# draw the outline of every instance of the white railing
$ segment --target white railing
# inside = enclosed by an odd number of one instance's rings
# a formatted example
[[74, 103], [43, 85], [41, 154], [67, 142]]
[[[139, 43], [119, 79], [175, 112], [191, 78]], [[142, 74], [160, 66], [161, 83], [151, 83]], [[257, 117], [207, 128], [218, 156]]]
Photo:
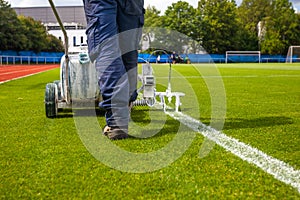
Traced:
[[2, 65], [7, 64], [5, 65], [12, 64], [47, 64], [51, 63], [53, 64], [60, 63], [60, 61], [61, 57], [57, 57], [35, 56], [14, 56], [0, 55], [0, 65]]
[[286, 59], [287, 58], [263, 58], [262, 57], [261, 62], [266, 63], [270, 63], [268, 62], [274, 63], [278, 62], [279, 63], [285, 63]]

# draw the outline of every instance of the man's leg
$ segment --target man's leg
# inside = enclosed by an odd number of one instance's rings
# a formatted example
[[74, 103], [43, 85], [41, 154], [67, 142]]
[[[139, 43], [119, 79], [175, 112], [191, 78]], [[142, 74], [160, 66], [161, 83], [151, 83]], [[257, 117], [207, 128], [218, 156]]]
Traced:
[[119, 139], [118, 134], [122, 138], [127, 134], [129, 114], [127, 109], [129, 96], [128, 87], [128, 80], [126, 74], [126, 70], [122, 61], [118, 38], [117, 13], [117, 4], [116, 0], [92, 0], [94, 1], [85, 0], [84, 3], [88, 26], [87, 32], [89, 51], [91, 59], [95, 59], [95, 64], [99, 79], [99, 85], [103, 100], [99, 105], [106, 110], [106, 124], [113, 129], [122, 131], [114, 133], [112, 137], [108, 135], [111, 139]]
[[[119, 29], [120, 34], [119, 35], [120, 46], [122, 54], [122, 59], [126, 69], [128, 77], [129, 85], [129, 97], [130, 97], [129, 101], [134, 101], [137, 95], [136, 91], [137, 87], [137, 73], [138, 55], [138, 51], [139, 44], [142, 34], [142, 28], [144, 24], [144, 12], [142, 0], [131, 0], [133, 4], [127, 3], [128, 5], [123, 5], [120, 3], [118, 8], [118, 12], [117, 21]], [[138, 4], [137, 1], [141, 1]], [[126, 8], [125, 6], [130, 6]]]

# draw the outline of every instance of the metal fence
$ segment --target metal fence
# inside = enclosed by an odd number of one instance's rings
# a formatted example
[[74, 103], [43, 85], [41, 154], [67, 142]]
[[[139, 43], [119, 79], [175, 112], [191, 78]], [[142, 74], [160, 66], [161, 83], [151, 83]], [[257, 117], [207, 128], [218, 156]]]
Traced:
[[[27, 65], [36, 64], [60, 64], [61, 57], [53, 56], [20, 56], [4, 55], [0, 55], [0, 65], [17, 64], [29, 64]], [[216, 56], [212, 55], [183, 55], [186, 56], [190, 59], [191, 63], [225, 63], [225, 57], [223, 57], [219, 55]], [[282, 57], [274, 57], [262, 56], [261, 60], [259, 60], [263, 63], [274, 63], [279, 62], [277, 63], [282, 63], [286, 62], [286, 58]], [[150, 58], [148, 54], [139, 54], [139, 62], [146, 62], [146, 61], [154, 63], [158, 61], [157, 60], [156, 56], [151, 56]], [[164, 63], [169, 62], [169, 58], [166, 56], [161, 58], [159, 62], [160, 63]], [[234, 60], [234, 59], [229, 62], [236, 63], [242, 62], [244, 61], [238, 60]], [[293, 58], [293, 62], [300, 62], [300, 58]], [[258, 62], [257, 59], [252, 61], [253, 62]]]
[[61, 59], [61, 57], [55, 57], [31, 56], [16, 56], [0, 55], [0, 65], [17, 64], [29, 64], [27, 65], [34, 64], [59, 64]]
[[[286, 56], [282, 55], [264, 55], [256, 56], [258, 55], [253, 56], [245, 55], [231, 55], [227, 60], [228, 63], [285, 63], [286, 61]], [[186, 57], [191, 63], [226, 63], [226, 56], [222, 54], [181, 54], [180, 56], [184, 61]], [[157, 62], [161, 63], [165, 63], [170, 61], [170, 55], [162, 55], [161, 54], [159, 62], [157, 59], [157, 55], [147, 54], [142, 54], [139, 54], [139, 62], [145, 62], [147, 61], [152, 63]], [[293, 62], [300, 62], [300, 58], [294, 57], [293, 56], [292, 61]]]

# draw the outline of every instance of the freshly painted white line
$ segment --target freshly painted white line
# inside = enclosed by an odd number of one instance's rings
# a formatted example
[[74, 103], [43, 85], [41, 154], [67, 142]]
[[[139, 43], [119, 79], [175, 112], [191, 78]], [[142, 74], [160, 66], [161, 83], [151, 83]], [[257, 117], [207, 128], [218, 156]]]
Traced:
[[264, 171], [274, 176], [278, 180], [290, 185], [296, 189], [297, 189], [300, 194], [300, 170], [296, 170], [291, 166], [284, 162], [272, 157], [257, 149], [239, 141], [226, 135], [220, 131], [218, 131], [211, 127], [206, 125], [199, 121], [189, 116], [179, 112], [174, 112], [166, 111], [166, 114], [175, 119], [179, 121], [193, 130], [200, 133], [205, 137], [219, 145], [232, 153], [242, 159], [250, 163], [255, 165], [260, 168]]

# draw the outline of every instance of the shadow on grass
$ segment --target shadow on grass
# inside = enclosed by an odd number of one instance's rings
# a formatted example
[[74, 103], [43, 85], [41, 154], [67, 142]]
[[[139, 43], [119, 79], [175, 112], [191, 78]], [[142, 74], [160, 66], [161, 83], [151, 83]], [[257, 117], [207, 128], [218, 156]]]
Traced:
[[[142, 139], [160, 137], [164, 135], [176, 135], [181, 125], [179, 121], [175, 120], [170, 117], [165, 118], [161, 117], [166, 114], [162, 110], [158, 109], [151, 110], [152, 114], [154, 113], [155, 117], [151, 117], [149, 113], [150, 108], [146, 106], [144, 107], [136, 107], [132, 109], [131, 116], [131, 121], [137, 124], [141, 127], [141, 132], [139, 133], [140, 137], [136, 137], [132, 136], [131, 138], [136, 139]], [[95, 115], [98, 117], [104, 117], [105, 113], [103, 109], [96, 108], [82, 109], [72, 109], [59, 109], [59, 114], [55, 118], [63, 118], [84, 117], [95, 117]]]
[[178, 131], [180, 126], [180, 122], [177, 121], [172, 119], [168, 119], [164, 124], [164, 125], [162, 128], [158, 129], [143, 129], [139, 135], [139, 136], [134, 135], [130, 135], [130, 139], [141, 140], [149, 139], [158, 138], [166, 135], [170, 135], [171, 137], [175, 136]]
[[61, 107], [58, 111], [58, 116], [57, 114], [56, 118], [73, 118], [74, 116], [83, 117], [94, 117], [95, 115], [98, 116], [103, 116], [105, 115], [105, 111], [102, 109], [97, 108], [93, 109], [71, 109], [69, 108], [65, 109], [61, 109]]
[[[152, 114], [154, 112], [156, 116], [156, 118], [152, 117], [152, 119], [149, 114], [149, 107], [134, 107], [134, 108], [131, 113], [131, 120], [142, 127], [145, 127], [144, 129], [142, 128], [141, 132], [139, 133], [139, 137], [132, 136], [131, 138], [136, 139], [144, 139], [151, 138], [160, 137], [164, 135], [176, 135], [181, 125], [179, 121], [175, 120], [170, 117], [167, 116], [166, 119], [160, 119], [159, 115], [160, 116], [165, 115], [165, 114], [162, 110], [158, 109], [151, 110]], [[150, 125], [150, 128], [145, 126], [147, 126]], [[156, 129], [155, 127], [160, 127]]]
[[[154, 132], [158, 133], [152, 137], [158, 137], [167, 134], [176, 134], [180, 126], [180, 122], [179, 122], [169, 117], [168, 116], [166, 121], [162, 121], [160, 118], [151, 119], [149, 115], [149, 107], [134, 107], [131, 113], [131, 120], [135, 123], [139, 124], [141, 127], [149, 125], [150, 123], [153, 124], [151, 129], [146, 129], [148, 128], [143, 129], [141, 134], [146, 135], [150, 135]], [[254, 128], [265, 127], [269, 127], [281, 125], [293, 124], [293, 119], [288, 117], [282, 116], [270, 116], [266, 117], [262, 117], [250, 119], [242, 118], [227, 118], [224, 125], [223, 130], [239, 129]], [[96, 108], [94, 109], [77, 109], [79, 110], [66, 109], [60, 110], [59, 114], [56, 118], [71, 118], [75, 116], [94, 117], [96, 112], [96, 116], [103, 116], [104, 118], [105, 112], [103, 109]], [[211, 119], [205, 118], [200, 121], [208, 126]], [[161, 127], [161, 123], [164, 123], [163, 128], [157, 129], [158, 130], [153, 129], [157, 123], [157, 127]], [[156, 113], [162, 112], [162, 115], [164, 115], [163, 111], [159, 110], [151, 110], [151, 112], [158, 112]]]
[[273, 116], [271, 117], [263, 117], [251, 119], [239, 118], [227, 118], [223, 128], [224, 130], [237, 129], [251, 128], [266, 127], [270, 127], [280, 125], [294, 124], [292, 118], [281, 116]]
[[149, 124], [150, 122], [151, 124], [151, 120], [149, 116], [149, 108], [145, 106], [137, 106], [139, 107], [134, 107], [132, 108], [130, 116], [131, 116], [131, 120], [135, 122], [136, 123], [141, 123], [145, 125]]

